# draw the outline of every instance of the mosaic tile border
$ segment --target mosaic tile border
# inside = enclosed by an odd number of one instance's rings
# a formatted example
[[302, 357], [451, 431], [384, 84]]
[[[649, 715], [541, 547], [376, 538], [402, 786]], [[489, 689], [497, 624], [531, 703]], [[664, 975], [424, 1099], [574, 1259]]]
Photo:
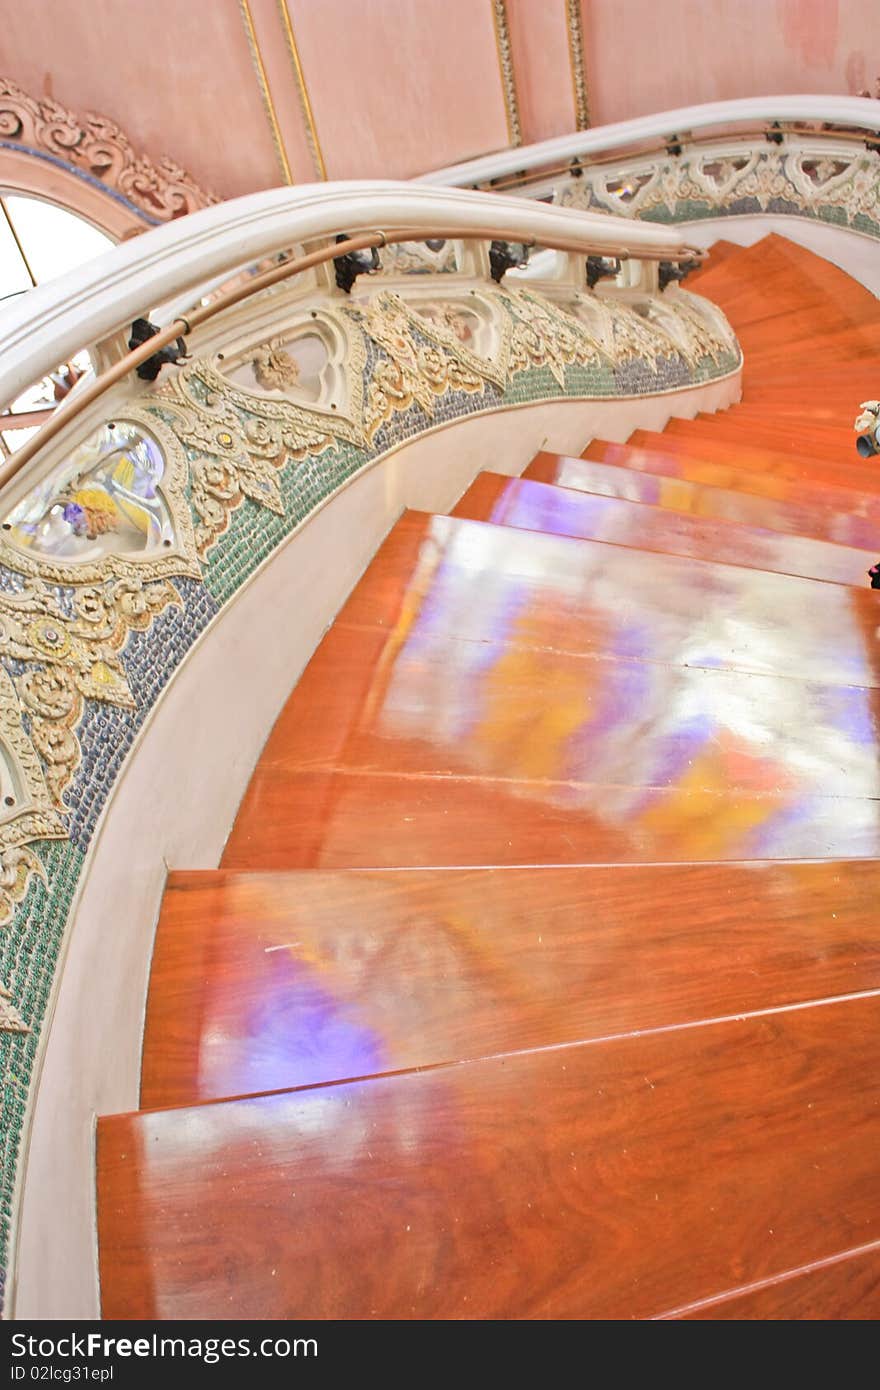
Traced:
[[[195, 358], [121, 415], [145, 422], [175, 466], [167, 495], [181, 542], [174, 555], [140, 562], [130, 556], [105, 556], [98, 568], [23, 558], [7, 543], [0, 552], [0, 707], [7, 724], [6, 742], [26, 768], [34, 816], [17, 843], [10, 830], [16, 819], [0, 820], [0, 896], [8, 923], [0, 934], [0, 1056], [4, 1099], [0, 1128], [0, 1254], [8, 1249], [18, 1153], [37, 1047], [70, 910], [102, 809], [135, 738], [169, 680], [199, 636], [267, 557], [312, 511], [356, 473], [426, 430], [478, 413], [545, 401], [664, 393], [726, 376], [738, 368], [742, 356], [727, 323], [714, 306], [679, 290], [636, 304], [598, 296], [580, 296], [566, 309], [528, 288], [482, 287], [476, 296], [444, 286], [446, 316], [438, 323], [421, 302], [382, 289], [368, 300], [337, 302], [325, 314], [345, 319], [350, 373], [345, 412], [278, 393], [248, 391], [224, 379], [214, 358]], [[495, 347], [491, 357], [480, 356], [463, 338], [467, 315], [492, 319]]]
[[558, 186], [553, 199], [559, 205], [606, 212], [666, 224], [704, 220], [715, 217], [766, 214], [794, 215], [835, 225], [873, 237], [880, 237], [880, 161], [876, 154], [844, 148], [788, 149], [771, 145], [762, 148], [733, 144], [713, 152], [685, 151], [681, 156], [630, 161], [614, 169], [590, 169]]

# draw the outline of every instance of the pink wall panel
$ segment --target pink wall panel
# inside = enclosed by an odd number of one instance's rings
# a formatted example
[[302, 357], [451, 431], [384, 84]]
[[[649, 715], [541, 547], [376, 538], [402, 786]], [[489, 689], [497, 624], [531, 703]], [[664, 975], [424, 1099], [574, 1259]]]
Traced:
[[25, 5], [4, 4], [0, 42], [0, 73], [15, 80], [33, 95], [50, 95], [77, 111], [94, 110], [118, 122], [136, 145], [155, 157], [168, 153], [191, 171], [196, 180], [227, 197], [280, 183], [281, 176], [248, 51], [238, 0], [93, 0], [79, 5], [68, 0], [33, 0]]
[[378, 0], [287, 0], [312, 102], [317, 130], [330, 178], [363, 177], [405, 177], [508, 145], [508, 137], [490, 0]]
[[880, 38], [877, 0], [711, 0], [585, 0], [582, 6], [593, 123], [602, 124], [688, 104], [746, 96], [791, 93], [856, 93], [880, 75]]
[[[226, 197], [281, 183], [285, 178], [248, 45], [240, 0], [91, 0], [34, 0], [29, 4], [5, 4], [0, 29], [0, 70], [34, 94], [52, 94], [76, 111], [96, 110], [121, 124], [137, 147], [156, 157], [166, 152], [190, 169], [196, 179]], [[330, 177], [403, 177], [508, 145], [508, 135], [490, 0], [286, 0], [311, 99], [320, 143]], [[592, 119], [597, 124], [699, 101], [782, 92], [855, 92], [874, 85], [880, 73], [877, 0], [582, 0]], [[573, 129], [574, 115], [565, 0], [506, 0], [524, 140], [534, 141]], [[291, 178], [299, 184], [316, 176], [283, 19], [285, 0], [249, 0]]]
[[565, 4], [562, 0], [508, 0], [507, 9], [515, 75], [524, 143], [538, 141], [574, 130], [575, 116]]

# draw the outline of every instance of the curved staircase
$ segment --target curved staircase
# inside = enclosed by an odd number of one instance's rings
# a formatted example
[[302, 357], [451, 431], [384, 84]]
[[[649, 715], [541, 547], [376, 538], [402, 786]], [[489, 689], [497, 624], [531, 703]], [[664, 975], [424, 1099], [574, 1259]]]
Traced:
[[142, 1111], [98, 1122], [99, 1231], [104, 1315], [109, 1318], [868, 1318], [880, 1314], [880, 946], [875, 922], [880, 878], [880, 601], [865, 577], [880, 553], [880, 471], [856, 457], [851, 425], [860, 401], [879, 394], [880, 303], [854, 281], [795, 245], [772, 236], [746, 250], [723, 244], [692, 283], [727, 313], [745, 350], [743, 403], [722, 414], [636, 434], [624, 445], [594, 440], [579, 459], [541, 454], [516, 481], [486, 467], [449, 517], [407, 513], [394, 528], [323, 641], [270, 735], [217, 871], [171, 873], [158, 930], [144, 1044]]

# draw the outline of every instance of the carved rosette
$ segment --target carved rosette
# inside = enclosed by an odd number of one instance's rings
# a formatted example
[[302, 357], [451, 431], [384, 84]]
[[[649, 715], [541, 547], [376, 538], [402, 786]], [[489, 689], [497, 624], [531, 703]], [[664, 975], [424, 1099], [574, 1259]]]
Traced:
[[136, 154], [121, 128], [107, 118], [91, 113], [79, 116], [51, 98], [34, 99], [9, 78], [0, 78], [0, 138], [19, 144], [23, 150], [50, 155], [87, 174], [124, 196], [151, 219], [167, 221], [220, 201], [216, 195], [201, 188], [188, 173], [167, 156], [153, 161], [146, 154]]

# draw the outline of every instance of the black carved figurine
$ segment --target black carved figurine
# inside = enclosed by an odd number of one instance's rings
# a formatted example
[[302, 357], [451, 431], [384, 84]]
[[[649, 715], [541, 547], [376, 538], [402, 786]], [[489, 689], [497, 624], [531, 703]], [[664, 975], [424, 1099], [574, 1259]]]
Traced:
[[[187, 357], [184, 338], [178, 337], [175, 344], [169, 344], [149, 357], [136, 368], [136, 374], [143, 380], [152, 381], [156, 380], [163, 365], [168, 364], [172, 365]], [[129, 349], [136, 349], [158, 334], [160, 330], [146, 318], [138, 318], [133, 322], [128, 343]]]
[[529, 260], [529, 245], [522, 243], [512, 243], [501, 240], [493, 240], [490, 245], [489, 255], [491, 279], [496, 283], [500, 283], [507, 270], [514, 268], [523, 268]]
[[695, 269], [699, 263], [696, 259], [688, 258], [677, 263], [669, 261], [663, 261], [659, 262], [658, 279], [658, 286], [661, 293], [669, 284], [683, 281], [691, 271]]
[[621, 268], [619, 259], [599, 256], [600, 255], [591, 255], [586, 258], [586, 275], [588, 288], [592, 289], [604, 278], [613, 278], [619, 273]]
[[[374, 247], [359, 251], [350, 251], [334, 259], [336, 286], [349, 295], [358, 275], [381, 269], [381, 264], [377, 248]], [[336, 236], [336, 242], [340, 243], [350, 239], [346, 232]]]

